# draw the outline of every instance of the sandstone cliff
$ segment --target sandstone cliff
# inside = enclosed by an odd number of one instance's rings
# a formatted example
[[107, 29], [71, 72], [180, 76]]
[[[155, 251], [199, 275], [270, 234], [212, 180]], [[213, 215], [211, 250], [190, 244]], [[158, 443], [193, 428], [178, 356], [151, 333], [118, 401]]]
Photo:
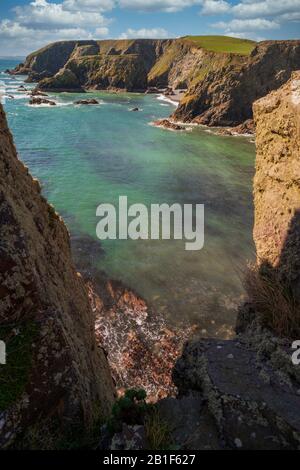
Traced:
[[50, 91], [82, 91], [86, 88], [103, 89], [120, 89], [130, 91], [143, 91], [150, 87], [181, 89], [187, 90], [172, 118], [177, 121], [194, 122], [211, 126], [238, 126], [237, 133], [252, 131], [252, 105], [255, 100], [278, 88], [289, 79], [292, 72], [300, 68], [300, 41], [265, 41], [257, 44], [249, 41], [225, 37], [199, 36], [165, 40], [142, 40], [69, 41], [54, 43], [28, 56], [25, 62], [16, 68], [12, 73], [29, 73], [28, 81], [39, 81], [39, 88]]
[[240, 49], [242, 40], [230, 38], [230, 48], [228, 53], [226, 47], [229, 38], [219, 38], [219, 42], [225, 44], [221, 47], [210, 46], [209, 37], [201, 37], [201, 41], [187, 38], [164, 40], [139, 39], [135, 40], [127, 40], [81, 41], [77, 43], [73, 41], [54, 43], [28, 56], [25, 62], [16, 68], [12, 73], [22, 73], [29, 74], [29, 81], [40, 81], [39, 87], [46, 90], [69, 90], [80, 91], [84, 88], [90, 88], [103, 89], [118, 88], [130, 91], [143, 91], [149, 86], [161, 87], [187, 88], [201, 81], [208, 72], [222, 68], [229, 64], [244, 63], [246, 56], [254, 46], [255, 42], [243, 40], [242, 44], [246, 49]]
[[[62, 220], [42, 196], [38, 182], [31, 177], [27, 169], [18, 159], [11, 134], [8, 129], [2, 106], [0, 112], [0, 319], [0, 339], [7, 344], [7, 365], [1, 365], [0, 390], [0, 448], [5, 447], [13, 442], [16, 437], [22, 439], [23, 433], [37, 432], [43, 420], [49, 418], [58, 419], [61, 427], [73, 423], [91, 425], [96, 414], [104, 416], [109, 412], [114, 398], [114, 388], [104, 353], [96, 346], [93, 316], [87, 292], [81, 277], [75, 270], [71, 256], [68, 232]], [[51, 430], [47, 430], [47, 435], [50, 439]]]
[[174, 120], [194, 122], [211, 126], [236, 126], [252, 118], [252, 105], [255, 100], [278, 88], [289, 79], [292, 72], [300, 68], [300, 41], [267, 41], [259, 43], [245, 60], [233, 63], [209, 72], [204, 78], [189, 89], [173, 116]]
[[291, 79], [280, 89], [257, 101], [254, 105], [254, 116], [257, 128], [256, 146], [257, 150], [254, 186], [255, 218], [254, 237], [258, 257], [260, 261], [266, 261], [280, 272], [292, 285], [297, 298], [300, 299], [300, 71], [293, 73]]
[[[293, 73], [291, 79], [279, 89], [254, 103], [254, 116], [256, 124], [256, 143], [257, 151], [254, 187], [255, 218], [254, 237], [256, 244], [260, 276], [264, 275], [266, 268], [279, 274], [279, 281], [271, 277], [266, 285], [257, 277], [259, 296], [254, 303], [245, 304], [239, 311], [237, 326], [237, 337], [229, 341], [209, 340], [196, 340], [188, 343], [174, 370], [174, 381], [179, 390], [179, 398], [163, 400], [160, 404], [161, 415], [172, 425], [174, 443], [179, 446], [184, 440], [188, 448], [199, 449], [300, 449], [300, 398], [299, 394], [300, 378], [300, 367], [292, 362], [292, 339], [285, 335], [280, 338], [261, 322], [261, 309], [266, 304], [271, 307], [271, 327], [276, 315], [283, 318], [283, 323], [292, 319], [286, 318], [286, 302], [292, 302], [291, 311], [298, 329], [299, 340], [300, 217], [300, 71]], [[282, 285], [292, 287], [293, 298], [285, 297], [284, 303], [275, 303], [280, 298]], [[291, 331], [285, 323], [283, 332]]]

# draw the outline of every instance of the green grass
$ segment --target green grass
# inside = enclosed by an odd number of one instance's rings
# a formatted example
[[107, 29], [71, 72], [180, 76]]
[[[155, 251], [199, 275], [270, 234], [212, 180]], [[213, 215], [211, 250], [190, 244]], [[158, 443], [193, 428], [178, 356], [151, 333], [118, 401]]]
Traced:
[[13, 326], [0, 326], [0, 339], [6, 343], [6, 365], [0, 365], [0, 411], [6, 409], [12, 404], [21, 396], [25, 389], [28, 379], [31, 366], [32, 350], [32, 344], [37, 333], [37, 326], [32, 322], [28, 322], [24, 324]]
[[173, 448], [172, 432], [168, 422], [163, 419], [160, 415], [158, 408], [154, 406], [151, 412], [146, 416], [145, 421], [145, 429], [147, 440], [149, 446], [149, 450], [168, 450]]
[[198, 47], [204, 48], [210, 51], [214, 52], [227, 53], [231, 53], [245, 55], [249, 55], [255, 46], [256, 44], [255, 42], [250, 40], [244, 39], [234, 38], [226, 36], [184, 36], [182, 40], [194, 43]]
[[148, 75], [148, 80], [150, 81], [156, 78], [156, 79], [162, 76], [166, 73], [167, 73], [177, 56], [178, 56], [179, 50], [176, 43], [172, 43], [168, 48], [162, 55], [155, 64], [150, 71]]

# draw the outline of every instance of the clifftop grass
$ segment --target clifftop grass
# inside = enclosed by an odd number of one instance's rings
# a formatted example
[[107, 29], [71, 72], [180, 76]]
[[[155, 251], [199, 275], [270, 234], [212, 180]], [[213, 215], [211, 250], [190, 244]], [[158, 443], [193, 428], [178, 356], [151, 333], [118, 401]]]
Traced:
[[249, 40], [230, 37], [224, 36], [186, 36], [181, 39], [184, 41], [193, 44], [198, 47], [203, 48], [209, 51], [223, 53], [229, 53], [245, 55], [249, 55], [255, 46], [256, 42]]

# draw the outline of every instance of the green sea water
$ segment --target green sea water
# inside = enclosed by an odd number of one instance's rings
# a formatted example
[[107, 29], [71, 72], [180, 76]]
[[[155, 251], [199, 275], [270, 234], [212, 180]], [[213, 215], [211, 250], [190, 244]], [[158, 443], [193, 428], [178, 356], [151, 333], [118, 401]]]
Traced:
[[[81, 241], [95, 268], [103, 270], [112, 278], [121, 280], [145, 298], [156, 312], [163, 315], [167, 323], [181, 325], [196, 324], [204, 334], [227, 336], [234, 322], [236, 309], [243, 293], [240, 277], [247, 261], [253, 257], [252, 226], [252, 184], [255, 151], [253, 143], [242, 137], [220, 137], [199, 128], [193, 128], [191, 132], [175, 133], [149, 125], [156, 119], [168, 116], [174, 109], [174, 105], [161, 100], [155, 95], [92, 93], [100, 102], [100, 106], [75, 106], [73, 102], [88, 95], [68, 94], [50, 94], [58, 105], [54, 107], [31, 107], [25, 94], [17, 89], [25, 77], [12, 77], [3, 73], [0, 76], [0, 90], [15, 97], [5, 99], [5, 109], [20, 157], [42, 184], [43, 192], [65, 220], [72, 236], [76, 241], [76, 250], [80, 251]], [[205, 203], [205, 244], [201, 251], [186, 251], [182, 240], [115, 240], [99, 241], [96, 237], [96, 208], [101, 203], [117, 204], [120, 195], [127, 195], [129, 204], [142, 203], [149, 207], [151, 203]], [[13, 66], [14, 62], [1, 60], [0, 71]], [[130, 112], [132, 107], [138, 107], [140, 112]]]

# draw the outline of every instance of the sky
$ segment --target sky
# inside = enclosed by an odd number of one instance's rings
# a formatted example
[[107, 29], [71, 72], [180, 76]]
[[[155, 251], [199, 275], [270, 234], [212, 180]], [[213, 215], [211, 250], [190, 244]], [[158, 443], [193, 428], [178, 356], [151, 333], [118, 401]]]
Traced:
[[53, 41], [72, 39], [138, 38], [167, 38], [188, 35], [199, 35], [216, 34], [257, 40], [274, 39], [296, 39], [300, 37], [300, 0], [0, 0], [0, 56], [23, 56]]

